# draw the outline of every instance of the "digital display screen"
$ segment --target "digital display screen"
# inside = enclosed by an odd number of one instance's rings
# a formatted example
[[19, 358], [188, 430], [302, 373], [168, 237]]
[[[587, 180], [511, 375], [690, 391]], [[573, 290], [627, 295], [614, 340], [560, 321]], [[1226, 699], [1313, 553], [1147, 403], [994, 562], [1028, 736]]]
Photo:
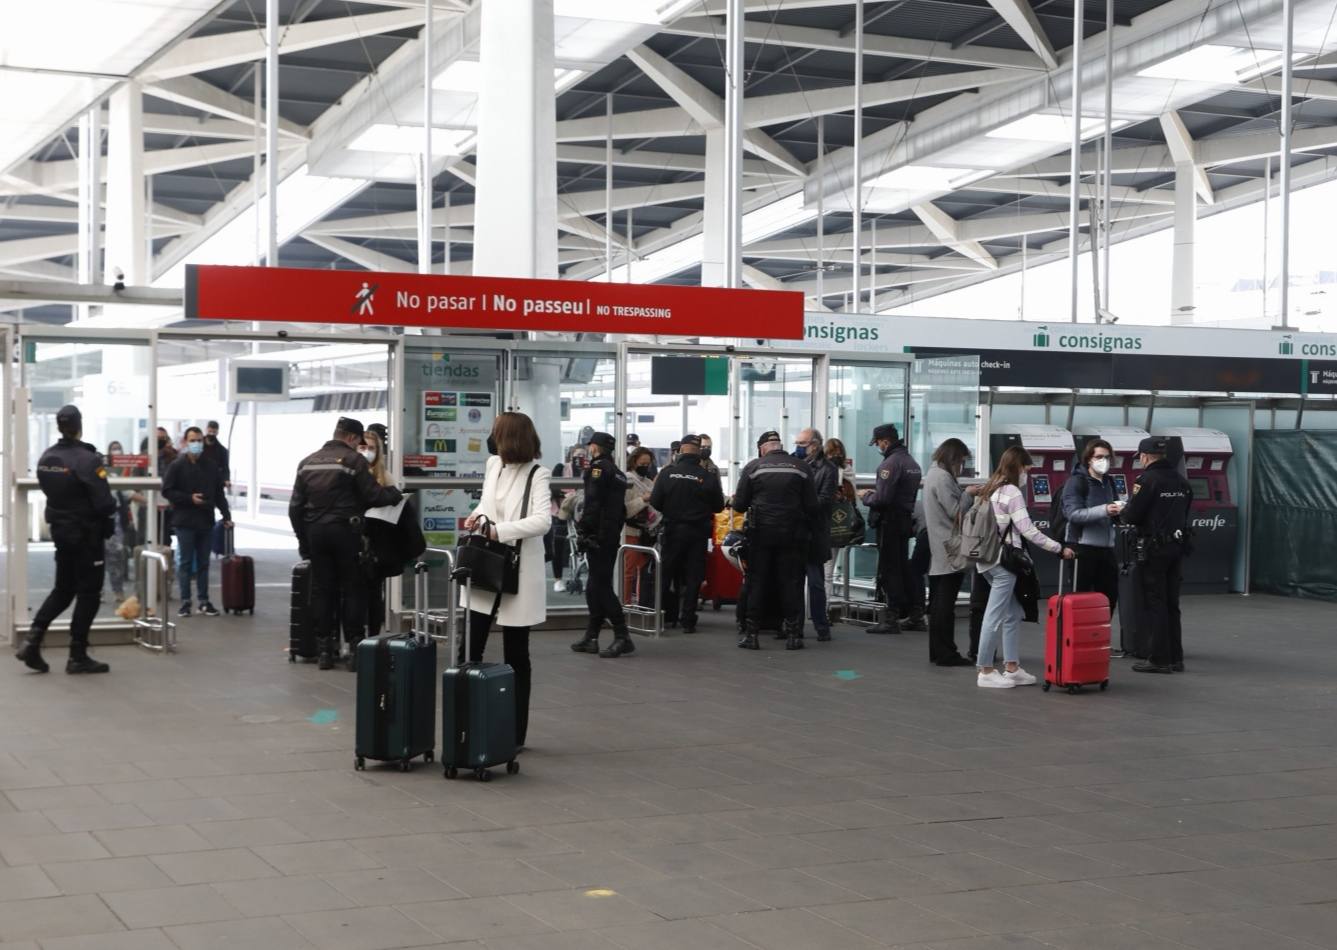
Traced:
[[1032, 474], [1030, 477], [1034, 498], [1038, 501], [1047, 501], [1051, 500], [1050, 487], [1050, 481], [1048, 475], [1040, 474]]
[[256, 367], [241, 365], [236, 367], [236, 396], [257, 395], [281, 396], [284, 392], [285, 372], [281, 367]]
[[1119, 474], [1110, 475], [1114, 482], [1117, 494], [1121, 497], [1126, 497], [1128, 492], [1126, 476]]
[[1194, 500], [1214, 500], [1211, 490], [1208, 478], [1196, 478], [1190, 477], [1188, 480], [1192, 490]]

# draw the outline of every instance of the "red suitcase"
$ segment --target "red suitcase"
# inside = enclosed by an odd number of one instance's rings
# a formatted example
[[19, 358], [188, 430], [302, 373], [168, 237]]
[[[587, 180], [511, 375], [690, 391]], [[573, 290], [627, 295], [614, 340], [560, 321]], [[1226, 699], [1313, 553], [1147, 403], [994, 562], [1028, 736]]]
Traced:
[[734, 603], [738, 601], [743, 579], [743, 575], [724, 555], [719, 544], [713, 541], [707, 557], [705, 578], [701, 591], [701, 600], [711, 603], [713, 609], [719, 610], [724, 603]]
[[248, 556], [240, 556], [235, 553], [233, 537], [233, 529], [229, 527], [225, 531], [225, 556], [222, 561], [221, 569], [222, 577], [222, 609], [224, 613], [240, 614], [245, 611], [253, 615], [255, 604], [255, 580], [253, 559]]
[[[1046, 632], [1044, 691], [1053, 686], [1067, 689], [1070, 694], [1076, 693], [1081, 686], [1098, 685], [1102, 691], [1108, 688], [1111, 639], [1110, 609], [1107, 597], [1101, 593], [1063, 593], [1063, 567], [1060, 561], [1059, 578], [1059, 592], [1048, 600]], [[1074, 587], [1076, 582], [1076, 569], [1074, 565], [1073, 578]]]

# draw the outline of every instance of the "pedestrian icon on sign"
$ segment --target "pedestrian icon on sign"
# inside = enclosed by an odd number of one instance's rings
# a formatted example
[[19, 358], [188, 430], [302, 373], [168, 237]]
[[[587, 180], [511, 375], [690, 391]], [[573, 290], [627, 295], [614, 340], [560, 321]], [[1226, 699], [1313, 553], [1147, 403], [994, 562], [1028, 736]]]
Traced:
[[373, 299], [379, 285], [371, 285], [367, 282], [363, 282], [360, 289], [356, 295], [354, 304], [350, 311], [359, 317], [375, 315], [373, 303]]

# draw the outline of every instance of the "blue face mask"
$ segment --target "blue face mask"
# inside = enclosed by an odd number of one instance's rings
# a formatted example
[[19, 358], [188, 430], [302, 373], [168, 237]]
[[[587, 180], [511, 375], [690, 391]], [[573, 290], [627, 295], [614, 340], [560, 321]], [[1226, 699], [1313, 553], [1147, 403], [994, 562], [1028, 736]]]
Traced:
[[807, 455], [807, 447], [800, 443], [796, 443], [793, 452], [792, 451], [793, 456], [799, 459], [806, 459]]
[[202, 442], [196, 441], [188, 443], [187, 447], [187, 451], [190, 455], [194, 455], [196, 456], [201, 455], [204, 447]]

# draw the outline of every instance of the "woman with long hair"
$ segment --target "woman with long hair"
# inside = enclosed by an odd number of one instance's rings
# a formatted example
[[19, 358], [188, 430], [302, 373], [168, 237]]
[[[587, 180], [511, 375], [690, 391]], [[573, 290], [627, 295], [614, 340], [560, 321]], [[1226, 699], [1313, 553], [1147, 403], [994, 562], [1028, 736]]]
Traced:
[[[377, 517], [365, 517], [363, 534], [364, 554], [362, 565], [367, 595], [366, 600], [368, 608], [366, 635], [370, 638], [379, 638], [385, 623], [385, 581], [392, 577], [401, 576], [407, 564], [422, 555], [426, 548], [426, 541], [421, 528], [421, 519], [411, 494], [405, 492], [405, 500], [396, 522], [392, 523]], [[357, 451], [367, 460], [375, 481], [382, 486], [394, 485], [394, 481], [386, 465], [384, 443], [379, 433], [369, 426]], [[356, 669], [356, 649], [351, 649], [348, 656], [349, 669]]]
[[[482, 528], [492, 539], [517, 545], [521, 553], [517, 593], [500, 595], [476, 589], [462, 605], [469, 611], [470, 661], [481, 661], [493, 622], [501, 625], [503, 637], [503, 661], [514, 669], [516, 680], [516, 747], [526, 744], [532, 674], [529, 646], [530, 629], [546, 620], [546, 578], [542, 540], [552, 523], [549, 469], [536, 463], [541, 454], [541, 442], [530, 417], [520, 412], [503, 412], [496, 417], [488, 444], [493, 454], [487, 461], [481, 500], [463, 524], [466, 531]], [[524, 501], [528, 484], [528, 505]]]
[[[660, 514], [649, 504], [654, 485], [654, 452], [646, 447], [636, 447], [628, 454], [627, 473], [628, 486], [625, 495], [625, 505], [627, 526], [624, 535], [624, 543], [641, 546], [653, 546], [660, 527]], [[652, 588], [649, 597], [642, 589], [641, 580], [652, 584], [652, 576], [649, 569], [650, 555], [637, 551], [628, 551], [624, 557], [623, 602], [648, 606], [653, 599]]]
[[[853, 470], [843, 441], [837, 438], [828, 438], [824, 444], [823, 449], [825, 456], [836, 468], [840, 476], [837, 489], [836, 503], [847, 502], [857, 506], [857, 496]], [[833, 547], [830, 558], [824, 563], [824, 576], [828, 605], [834, 595], [834, 573], [839, 549]], [[835, 610], [828, 610], [829, 615], [835, 614]]]
[[[990, 565], [979, 563], [978, 570], [990, 583], [990, 591], [982, 628], [979, 648], [977, 686], [987, 688], [1008, 688], [1036, 683], [1036, 677], [1022, 669], [1019, 662], [1019, 634], [1024, 611], [1014, 594], [1018, 577], [1004, 565], [1001, 559]], [[1033, 523], [1026, 508], [1024, 489], [1027, 483], [1027, 471], [1034, 463], [1028, 452], [1020, 446], [1012, 446], [1004, 452], [995, 471], [979, 494], [979, 504], [990, 504], [1002, 545], [1010, 545], [1019, 549], [1024, 547], [1023, 538], [1052, 553], [1072, 560], [1074, 552], [1041, 532]], [[995, 654], [1001, 638], [1006, 668], [1001, 672], [994, 667]]]
[[929, 642], [930, 662], [940, 666], [969, 666], [972, 662], [959, 654], [954, 638], [955, 605], [965, 574], [951, 565], [946, 545], [961, 517], [974, 501], [978, 486], [963, 490], [959, 480], [971, 452], [961, 439], [949, 438], [939, 445], [933, 456], [933, 463], [925, 475], [923, 507], [930, 555], [929, 578]]

